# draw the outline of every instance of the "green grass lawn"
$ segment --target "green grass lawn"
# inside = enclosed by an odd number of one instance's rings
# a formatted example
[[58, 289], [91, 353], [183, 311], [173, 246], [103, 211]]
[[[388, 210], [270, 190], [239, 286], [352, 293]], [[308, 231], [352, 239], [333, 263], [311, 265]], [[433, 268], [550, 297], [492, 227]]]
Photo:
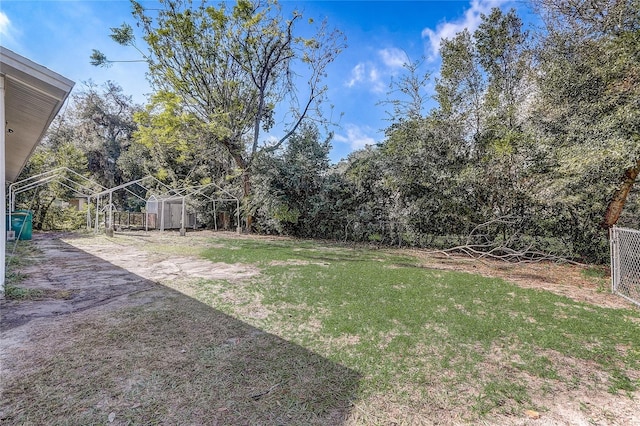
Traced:
[[[499, 279], [491, 279], [465, 273], [436, 271], [420, 267], [417, 260], [378, 250], [354, 249], [303, 241], [230, 239], [218, 239], [201, 255], [214, 262], [253, 264], [261, 268], [261, 275], [244, 284], [200, 281], [196, 293], [199, 299], [258, 327], [301, 345], [362, 374], [361, 397], [365, 399], [385, 394], [400, 407], [428, 401], [446, 410], [458, 410], [466, 421], [493, 412], [519, 415], [524, 409], [547, 410], [537, 402], [559, 390], [606, 388], [609, 393], [627, 395], [639, 388], [640, 352], [639, 314], [637, 310], [608, 309], [577, 302], [548, 292], [522, 288]], [[251, 314], [264, 309], [262, 316]]]

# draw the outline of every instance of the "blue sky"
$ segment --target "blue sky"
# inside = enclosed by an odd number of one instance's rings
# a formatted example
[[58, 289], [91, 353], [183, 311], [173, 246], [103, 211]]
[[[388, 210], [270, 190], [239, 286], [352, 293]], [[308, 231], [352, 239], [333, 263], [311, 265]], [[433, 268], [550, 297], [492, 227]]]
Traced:
[[[326, 81], [329, 91], [329, 97], [337, 113], [344, 113], [335, 132], [331, 157], [334, 162], [346, 157], [351, 151], [382, 141], [383, 129], [389, 125], [384, 106], [376, 105], [386, 98], [390, 80], [401, 73], [403, 61], [425, 58], [424, 70], [436, 75], [439, 63], [437, 48], [442, 37], [449, 37], [467, 27], [473, 32], [480, 20], [480, 14], [489, 12], [492, 7], [516, 8], [526, 13], [524, 2], [508, 0], [419, 1], [281, 1], [284, 8], [297, 8], [316, 21], [327, 18], [330, 26], [338, 28], [346, 35], [348, 47], [330, 67]], [[129, 1], [53, 0], [1, 0], [0, 5], [0, 44], [75, 81], [77, 90], [82, 89], [82, 82], [90, 80], [99, 84], [109, 80], [115, 81], [138, 103], [144, 103], [149, 88], [145, 78], [146, 65], [142, 63], [117, 64], [107, 69], [94, 67], [88, 64], [92, 49], [97, 49], [114, 59], [136, 59], [136, 52], [116, 45], [108, 36], [110, 28], [132, 20]], [[430, 93], [433, 86], [427, 86], [424, 91]], [[154, 2], [142, 1], [147, 6]]]

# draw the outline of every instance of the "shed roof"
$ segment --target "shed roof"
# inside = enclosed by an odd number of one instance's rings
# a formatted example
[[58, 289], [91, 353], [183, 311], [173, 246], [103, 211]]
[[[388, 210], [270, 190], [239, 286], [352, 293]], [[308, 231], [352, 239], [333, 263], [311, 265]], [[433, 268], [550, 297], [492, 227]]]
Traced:
[[13, 182], [19, 174], [35, 148], [42, 139], [49, 126], [60, 109], [74, 86], [74, 82], [32, 61], [17, 54], [10, 50], [0, 46], [0, 75], [5, 76], [5, 114], [6, 128], [5, 145], [6, 160], [5, 177], [7, 182]]

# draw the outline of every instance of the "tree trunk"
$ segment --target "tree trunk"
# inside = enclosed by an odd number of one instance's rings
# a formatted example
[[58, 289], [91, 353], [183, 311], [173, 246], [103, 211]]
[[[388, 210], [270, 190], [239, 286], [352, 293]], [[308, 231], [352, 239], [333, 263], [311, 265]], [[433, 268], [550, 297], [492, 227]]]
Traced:
[[35, 228], [39, 230], [44, 230], [45, 226], [45, 220], [48, 212], [51, 206], [54, 202], [56, 197], [52, 197], [50, 201], [48, 202], [46, 206], [39, 206], [38, 217], [37, 224]]
[[616, 224], [622, 212], [629, 194], [640, 172], [640, 159], [638, 159], [635, 165], [625, 171], [622, 181], [622, 185], [615, 192], [612, 199], [609, 204], [605, 213], [604, 219], [601, 225], [604, 229], [608, 229]]
[[242, 185], [243, 189], [243, 203], [245, 207], [247, 230], [249, 232], [251, 232], [252, 221], [252, 217], [249, 211], [249, 199], [251, 192], [251, 187], [249, 167], [247, 162], [244, 157], [240, 154], [231, 154], [237, 166], [242, 170], [242, 177], [243, 181]]
[[246, 215], [247, 232], [251, 234], [252, 228], [252, 222], [253, 218], [249, 210], [249, 200], [251, 192], [250, 174], [246, 168], [243, 172], [243, 192]]

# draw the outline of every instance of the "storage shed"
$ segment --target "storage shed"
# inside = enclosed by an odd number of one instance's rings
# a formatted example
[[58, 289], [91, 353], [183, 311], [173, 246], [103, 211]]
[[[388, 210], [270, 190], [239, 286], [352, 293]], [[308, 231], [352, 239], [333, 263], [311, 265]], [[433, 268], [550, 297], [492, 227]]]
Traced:
[[194, 228], [196, 224], [196, 217], [195, 213], [187, 211], [186, 197], [174, 195], [151, 195], [146, 203], [147, 225], [148, 228], [161, 230]]

